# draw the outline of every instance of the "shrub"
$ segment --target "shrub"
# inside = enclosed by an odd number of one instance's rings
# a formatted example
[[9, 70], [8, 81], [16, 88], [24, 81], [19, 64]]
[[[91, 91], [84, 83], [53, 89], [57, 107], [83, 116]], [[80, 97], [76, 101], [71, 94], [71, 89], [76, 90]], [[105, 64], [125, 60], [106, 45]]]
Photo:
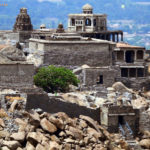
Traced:
[[46, 92], [59, 92], [57, 91], [65, 92], [69, 89], [69, 85], [71, 84], [75, 86], [77, 86], [79, 82], [79, 81], [75, 75], [72, 71], [63, 67], [57, 67], [50, 65], [52, 66], [44, 67], [40, 68], [36, 75], [34, 77], [34, 81], [35, 85], [36, 85], [43, 88]]

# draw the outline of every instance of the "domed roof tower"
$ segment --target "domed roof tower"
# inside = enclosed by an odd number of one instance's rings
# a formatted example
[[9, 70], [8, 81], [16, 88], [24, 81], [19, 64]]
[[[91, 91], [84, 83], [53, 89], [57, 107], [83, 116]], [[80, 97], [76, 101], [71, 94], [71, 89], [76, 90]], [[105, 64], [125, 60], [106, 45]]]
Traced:
[[86, 4], [81, 8], [83, 9], [83, 13], [86, 14], [92, 14], [93, 12], [93, 8], [90, 4]]
[[32, 26], [30, 17], [27, 13], [27, 9], [25, 8], [21, 8], [20, 10], [20, 14], [17, 16], [16, 21], [14, 25], [13, 30], [14, 32], [23, 31], [32, 31], [33, 30], [33, 26]]

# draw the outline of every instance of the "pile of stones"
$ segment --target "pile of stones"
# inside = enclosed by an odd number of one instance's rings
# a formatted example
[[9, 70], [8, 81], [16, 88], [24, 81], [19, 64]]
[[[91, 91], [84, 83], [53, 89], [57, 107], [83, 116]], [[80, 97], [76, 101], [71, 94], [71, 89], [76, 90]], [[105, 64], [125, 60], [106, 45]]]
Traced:
[[23, 114], [23, 118], [16, 118], [15, 123], [18, 127], [18, 131], [10, 134], [5, 128], [5, 122], [0, 118], [0, 146], [2, 150], [109, 150], [107, 149], [114, 150], [130, 150], [128, 144], [117, 134], [111, 134], [105, 129], [92, 119], [90, 117], [81, 115], [77, 118], [72, 118], [68, 117], [65, 113], [60, 112], [56, 114], [51, 114], [43, 112], [40, 110], [32, 110], [30, 113], [25, 111]]

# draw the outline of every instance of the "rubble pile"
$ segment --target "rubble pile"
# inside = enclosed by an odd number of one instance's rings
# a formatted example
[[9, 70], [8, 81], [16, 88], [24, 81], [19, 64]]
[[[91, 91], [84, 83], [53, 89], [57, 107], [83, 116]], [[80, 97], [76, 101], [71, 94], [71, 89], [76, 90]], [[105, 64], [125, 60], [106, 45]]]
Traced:
[[18, 131], [10, 134], [9, 132], [5, 131], [5, 124], [3, 120], [4, 119], [0, 119], [0, 123], [1, 129], [4, 128], [0, 132], [0, 139], [1, 137], [0, 143], [3, 150], [62, 150], [60, 149], [69, 150], [96, 150], [105, 150], [109, 149], [114, 150], [119, 150], [123, 149], [126, 150], [130, 150], [128, 144], [123, 140], [122, 140], [120, 136], [116, 134], [111, 134], [92, 119], [90, 117], [81, 115], [79, 118], [69, 118], [66, 114], [61, 112], [56, 114], [43, 113], [40, 111], [33, 111], [33, 109], [30, 113], [24, 112], [24, 118], [15, 118], [15, 122], [18, 126]]
[[4, 90], [0, 91], [0, 99], [1, 103], [0, 114], [0, 118], [4, 118], [3, 119], [5, 126], [5, 130], [6, 130], [10, 133], [11, 133], [18, 130], [18, 127], [14, 122], [17, 117], [23, 117], [23, 112], [25, 111], [26, 101], [26, 95], [23, 93], [19, 93], [18, 91], [8, 90]]
[[[92, 108], [98, 108], [104, 105], [105, 104], [116, 105], [120, 105], [133, 106], [133, 108], [141, 109], [142, 108], [149, 108], [149, 104], [150, 104], [149, 98], [148, 98], [140, 93], [139, 91], [134, 91], [131, 89], [127, 88], [124, 84], [120, 82], [117, 82], [113, 84], [112, 87], [109, 87], [105, 90], [107, 91], [106, 96], [106, 98], [103, 98], [97, 95], [96, 91], [76, 91], [68, 93], [58, 93], [58, 96], [61, 96], [63, 101], [74, 103], [78, 104], [78, 105], [87, 107]], [[51, 93], [50, 96], [52, 96]]]

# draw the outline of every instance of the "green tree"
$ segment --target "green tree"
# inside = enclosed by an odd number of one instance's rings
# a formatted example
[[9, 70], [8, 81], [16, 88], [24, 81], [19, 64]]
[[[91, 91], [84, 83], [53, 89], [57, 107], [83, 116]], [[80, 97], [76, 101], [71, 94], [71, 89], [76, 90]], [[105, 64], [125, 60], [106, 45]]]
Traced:
[[79, 82], [79, 81], [75, 75], [72, 71], [63, 67], [57, 67], [50, 65], [52, 66], [44, 67], [40, 68], [37, 73], [34, 77], [34, 81], [35, 85], [36, 85], [43, 88], [46, 92], [59, 92], [57, 91], [65, 92], [69, 89], [69, 85], [71, 84], [75, 86], [77, 86]]

